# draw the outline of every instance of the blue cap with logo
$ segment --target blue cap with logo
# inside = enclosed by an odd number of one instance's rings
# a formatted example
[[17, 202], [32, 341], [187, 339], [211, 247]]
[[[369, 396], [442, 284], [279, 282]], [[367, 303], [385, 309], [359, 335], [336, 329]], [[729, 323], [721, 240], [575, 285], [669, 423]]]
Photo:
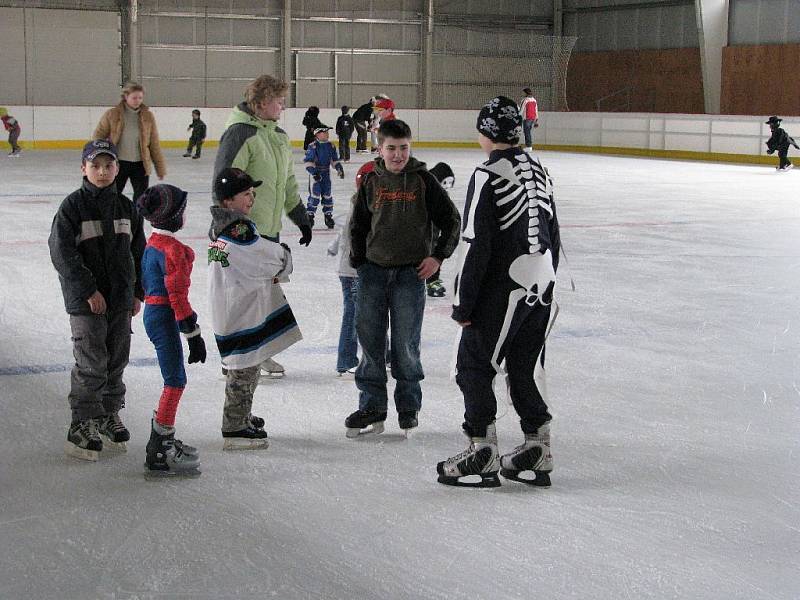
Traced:
[[93, 161], [99, 154], [108, 154], [115, 160], [117, 160], [117, 149], [111, 141], [106, 139], [90, 140], [84, 147], [82, 153], [82, 159], [85, 161]]

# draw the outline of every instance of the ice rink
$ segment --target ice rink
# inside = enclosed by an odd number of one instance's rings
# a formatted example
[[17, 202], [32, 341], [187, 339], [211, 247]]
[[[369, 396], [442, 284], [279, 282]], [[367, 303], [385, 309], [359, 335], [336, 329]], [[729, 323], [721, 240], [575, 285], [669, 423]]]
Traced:
[[[85, 464], [62, 453], [70, 414], [66, 398], [72, 359], [69, 325], [46, 243], [52, 218], [63, 197], [80, 185], [80, 151], [25, 151], [20, 159], [0, 159], [0, 280], [2, 284], [0, 364], [0, 599], [81, 599], [507, 599], [797, 599], [800, 593], [800, 171], [776, 173], [775, 168], [544, 152], [539, 155], [554, 179], [566, 261], [562, 262], [557, 298], [561, 312], [548, 343], [548, 374], [555, 464], [552, 489], [538, 489], [508, 481], [495, 490], [452, 489], [436, 483], [435, 464], [467, 446], [460, 431], [463, 403], [449, 372], [456, 325], [449, 319], [455, 260], [444, 263], [447, 297], [428, 300], [423, 331], [424, 398], [418, 431], [407, 441], [401, 436], [392, 406], [384, 435], [346, 440], [343, 419], [358, 406], [356, 387], [333, 376], [342, 302], [335, 259], [325, 255], [332, 234], [318, 221], [310, 248], [298, 246], [298, 231], [287, 221], [283, 237], [293, 250], [295, 272], [285, 290], [305, 339], [278, 357], [288, 370], [285, 379], [263, 381], [256, 393], [254, 412], [265, 417], [272, 444], [267, 451], [223, 452], [220, 430], [224, 387], [208, 315], [205, 256], [213, 149], [195, 161], [166, 150], [170, 182], [190, 191], [187, 226], [178, 236], [198, 253], [190, 298], [204, 329], [210, 360], [187, 368], [189, 382], [177, 415], [178, 436], [200, 448], [203, 474], [196, 480], [145, 482], [142, 466], [150, 419], [162, 386], [153, 348], [136, 317], [123, 418], [132, 433], [128, 453]], [[457, 174], [453, 201], [462, 209], [469, 176], [483, 155], [476, 150], [414, 150], [429, 166], [446, 160]], [[498, 429], [501, 453], [522, 442], [517, 420], [502, 391]], [[334, 178], [335, 215], [344, 214], [362, 155], [354, 154], [344, 181]], [[296, 150], [296, 173], [305, 189], [307, 178]]]

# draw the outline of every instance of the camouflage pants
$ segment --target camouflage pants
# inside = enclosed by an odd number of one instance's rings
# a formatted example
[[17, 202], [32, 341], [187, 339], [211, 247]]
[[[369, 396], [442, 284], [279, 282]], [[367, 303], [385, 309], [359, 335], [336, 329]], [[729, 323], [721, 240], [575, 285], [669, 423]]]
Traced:
[[225, 401], [223, 411], [222, 432], [234, 432], [244, 429], [250, 425], [249, 421], [254, 393], [259, 381], [260, 364], [255, 366], [243, 369], [228, 369], [226, 378]]

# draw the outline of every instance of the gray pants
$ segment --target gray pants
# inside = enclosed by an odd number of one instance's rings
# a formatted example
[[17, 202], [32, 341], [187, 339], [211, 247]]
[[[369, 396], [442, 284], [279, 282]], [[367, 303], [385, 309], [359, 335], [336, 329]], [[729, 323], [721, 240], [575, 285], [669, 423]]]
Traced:
[[126, 388], [122, 380], [123, 372], [129, 361], [131, 334], [131, 312], [127, 310], [101, 315], [70, 315], [70, 322], [75, 363], [71, 373], [71, 387], [69, 398], [73, 422], [99, 417], [104, 414], [117, 412], [124, 407]]
[[228, 369], [226, 378], [225, 401], [223, 411], [222, 432], [235, 432], [247, 428], [250, 424], [250, 418], [254, 393], [258, 385], [260, 370], [260, 365], [243, 369]]

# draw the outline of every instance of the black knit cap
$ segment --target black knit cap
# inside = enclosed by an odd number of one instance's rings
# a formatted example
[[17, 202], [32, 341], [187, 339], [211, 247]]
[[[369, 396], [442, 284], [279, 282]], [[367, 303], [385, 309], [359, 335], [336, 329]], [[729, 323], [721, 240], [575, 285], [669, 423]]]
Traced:
[[182, 216], [187, 204], [188, 193], [174, 186], [167, 184], [158, 184], [149, 188], [137, 199], [136, 204], [139, 213], [152, 224], [154, 228], [175, 232], [181, 229], [183, 223]]
[[434, 176], [443, 188], [448, 189], [454, 187], [454, 174], [451, 167], [446, 163], [440, 162], [428, 170]]
[[522, 123], [517, 104], [506, 96], [498, 96], [493, 99], [482, 108], [478, 117], [476, 127], [479, 132], [494, 142], [514, 144], [518, 143], [522, 130]]

